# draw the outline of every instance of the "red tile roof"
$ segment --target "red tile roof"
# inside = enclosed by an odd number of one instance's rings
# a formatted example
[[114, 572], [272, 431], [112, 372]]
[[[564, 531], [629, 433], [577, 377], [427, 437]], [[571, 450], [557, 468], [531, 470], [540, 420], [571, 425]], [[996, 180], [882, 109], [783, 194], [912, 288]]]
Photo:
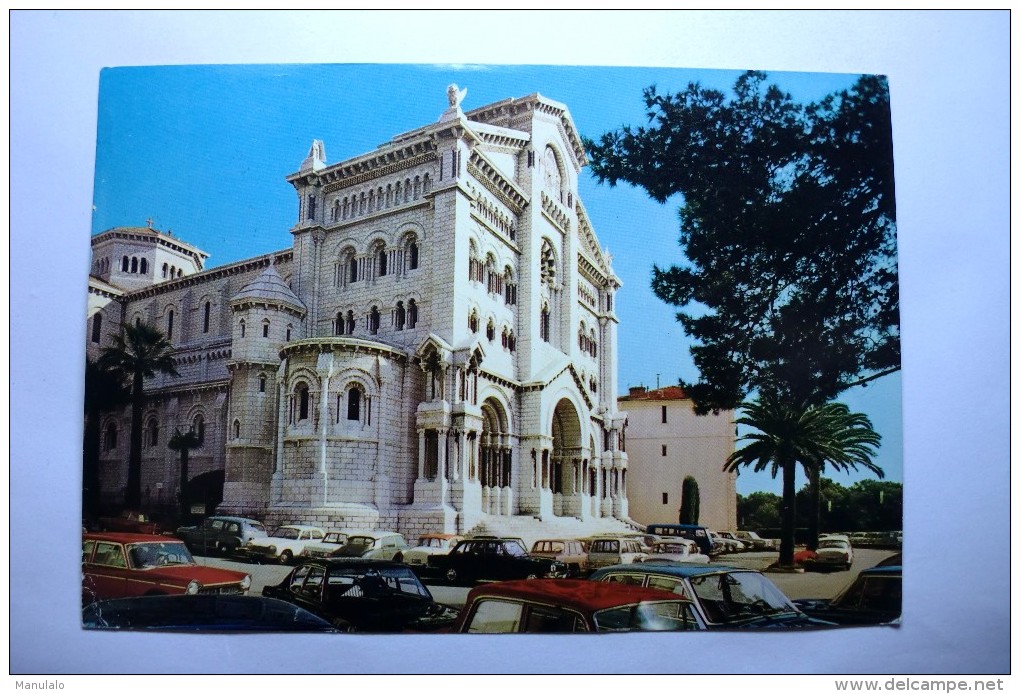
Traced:
[[630, 394], [618, 397], [618, 401], [649, 400], [655, 401], [685, 400], [690, 398], [680, 386], [668, 386], [662, 388], [651, 390], [645, 390], [637, 388], [631, 388]]

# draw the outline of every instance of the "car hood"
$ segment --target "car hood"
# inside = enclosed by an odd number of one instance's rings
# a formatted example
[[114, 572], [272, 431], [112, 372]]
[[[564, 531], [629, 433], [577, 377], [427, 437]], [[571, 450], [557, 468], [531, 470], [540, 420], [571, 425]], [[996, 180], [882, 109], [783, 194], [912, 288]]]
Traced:
[[785, 612], [777, 614], [761, 616], [735, 626], [735, 628], [744, 629], [778, 628], [782, 629], [797, 628], [819, 628], [835, 626], [834, 623], [814, 618], [798, 612]]
[[141, 570], [137, 572], [150, 579], [178, 583], [185, 585], [192, 580], [197, 580], [204, 586], [227, 583], [234, 583], [242, 581], [248, 574], [237, 571], [193, 564], [186, 565], [173, 565]]

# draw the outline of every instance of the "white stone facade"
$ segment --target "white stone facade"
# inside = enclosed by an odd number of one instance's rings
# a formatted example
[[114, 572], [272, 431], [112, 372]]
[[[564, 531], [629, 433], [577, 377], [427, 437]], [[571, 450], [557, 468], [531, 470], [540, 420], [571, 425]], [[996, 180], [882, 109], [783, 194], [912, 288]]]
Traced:
[[[627, 519], [627, 455], [622, 449], [624, 416], [617, 411], [615, 294], [620, 285], [577, 197], [577, 176], [586, 159], [567, 107], [536, 94], [462, 112], [459, 92], [451, 88], [448, 107], [438, 122], [401, 135], [363, 156], [327, 165], [324, 144], [316, 140], [298, 171], [287, 178], [299, 199], [292, 248], [203, 272], [204, 253], [152, 229], [116, 229], [94, 237], [90, 303], [89, 355], [95, 355], [122, 322], [142, 320], [172, 333], [180, 378], [158, 377], [148, 384], [147, 442], [143, 464], [143, 497], [155, 502], [173, 499], [176, 458], [165, 446], [168, 431], [204, 424], [204, 445], [192, 453], [191, 474], [224, 471], [222, 510], [256, 516], [271, 523], [312, 522], [329, 527], [465, 532], [476, 526], [499, 527], [499, 518]], [[102, 427], [120, 432], [104, 437], [103, 486], [108, 499], [116, 500], [126, 477], [129, 411], [107, 413]], [[130, 272], [131, 257], [146, 254], [147, 284]], [[162, 278], [164, 262], [181, 276]], [[99, 342], [90, 341], [99, 315]], [[119, 272], [128, 255], [128, 273]]]
[[627, 417], [626, 444], [630, 467], [629, 506], [631, 517], [641, 524], [678, 522], [684, 477], [691, 476], [698, 482], [700, 502], [699, 522], [707, 527], [720, 530], [736, 528], [736, 474], [723, 471], [724, 462], [735, 449], [735, 423], [733, 411], [725, 410], [701, 416], [695, 415], [692, 402], [680, 387], [670, 386], [653, 390], [637, 387], [631, 388], [629, 394], [619, 398], [619, 407]]

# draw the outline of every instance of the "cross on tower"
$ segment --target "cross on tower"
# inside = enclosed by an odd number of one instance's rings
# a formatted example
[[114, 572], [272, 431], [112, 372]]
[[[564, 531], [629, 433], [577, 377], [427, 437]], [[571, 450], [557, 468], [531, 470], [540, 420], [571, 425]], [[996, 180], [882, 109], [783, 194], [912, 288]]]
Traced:
[[153, 220], [151, 217], [146, 220], [147, 228], [151, 229], [153, 225]]

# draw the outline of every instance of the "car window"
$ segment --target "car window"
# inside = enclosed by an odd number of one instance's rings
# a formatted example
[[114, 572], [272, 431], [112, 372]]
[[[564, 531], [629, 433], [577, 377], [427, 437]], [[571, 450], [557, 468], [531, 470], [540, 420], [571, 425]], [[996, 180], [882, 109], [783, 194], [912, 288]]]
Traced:
[[496, 600], [480, 600], [475, 603], [475, 607], [467, 626], [467, 633], [510, 633], [517, 632], [521, 622], [523, 608], [522, 604]]
[[602, 582], [617, 583], [628, 585], [636, 585], [640, 586], [644, 584], [644, 576], [637, 574], [612, 573], [605, 576], [601, 579]]
[[649, 576], [647, 583], [648, 587], [656, 588], [669, 591], [688, 598], [688, 595], [684, 581], [678, 578], [662, 576]]
[[691, 610], [689, 603], [676, 601], [666, 601], [623, 606], [599, 611], [594, 615], [597, 631], [681, 631], [698, 629], [698, 623]]
[[532, 605], [528, 608], [522, 631], [526, 633], [573, 633], [587, 630], [583, 621], [578, 615], [564, 610], [547, 606]]
[[427, 597], [428, 593], [425, 588], [411, 572], [403, 572], [397, 571], [384, 573], [382, 575], [383, 580], [388, 588], [392, 590], [411, 595]]
[[260, 523], [256, 522], [252, 522], [248, 525], [253, 531], [261, 533], [265, 533], [265, 527]]
[[87, 562], [91, 557], [92, 551], [94, 547], [95, 543], [92, 539], [83, 541], [82, 554], [82, 561]]
[[221, 520], [217, 519], [212, 521], [211, 526], [212, 529], [218, 531], [222, 531], [224, 527], [225, 523]]
[[240, 528], [239, 524], [235, 522], [231, 522], [226, 525], [226, 531], [230, 533], [240, 533]]
[[301, 589], [301, 593], [307, 597], [314, 598], [319, 597], [325, 574], [324, 568], [317, 566], [311, 566], [308, 572], [304, 583]]
[[97, 542], [93, 563], [99, 565], [115, 567], [126, 567], [126, 562], [121, 545], [115, 543], [105, 542]]
[[303, 565], [295, 569], [291, 577], [290, 585], [289, 587], [291, 592], [296, 593], [299, 591], [312, 565]]
[[311, 531], [311, 538], [314, 539], [322, 539], [323, 535], [322, 531], [316, 529]]
[[870, 577], [865, 579], [860, 602], [860, 608], [866, 610], [872, 610], [888, 612], [898, 612], [901, 608], [901, 600], [902, 582], [900, 578], [884, 577]]
[[515, 541], [511, 541], [503, 544], [502, 547], [504, 553], [510, 556], [525, 556], [527, 553], [519, 543]]

